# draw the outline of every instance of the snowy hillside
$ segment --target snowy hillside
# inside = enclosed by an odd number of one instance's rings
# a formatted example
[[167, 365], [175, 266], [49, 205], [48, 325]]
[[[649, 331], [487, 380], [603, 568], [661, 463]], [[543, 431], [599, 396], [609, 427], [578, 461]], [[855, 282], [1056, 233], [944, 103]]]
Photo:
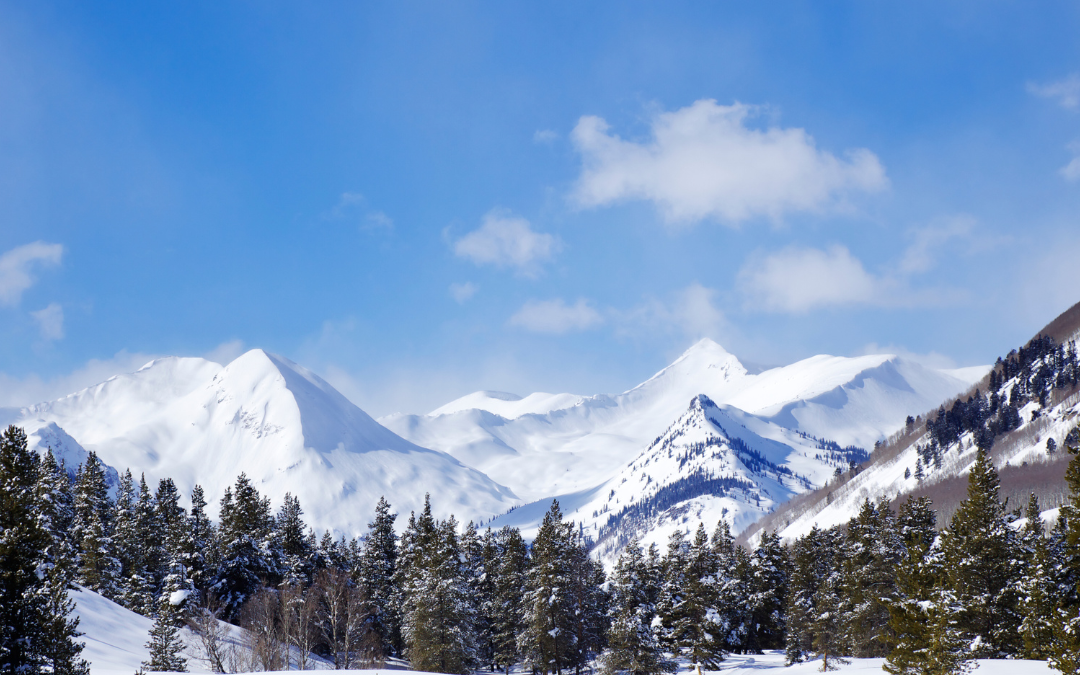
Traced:
[[245, 471], [256, 487], [278, 506], [287, 491], [300, 499], [308, 523], [318, 530], [331, 529], [352, 536], [364, 532], [379, 496], [386, 495], [400, 512], [421, 508], [425, 490], [437, 495], [434, 506], [440, 514], [456, 513], [459, 518], [478, 518], [501, 512], [518, 502], [512, 492], [444, 453], [417, 446], [386, 429], [311, 372], [283, 358], [253, 349], [224, 367], [202, 359], [168, 358], [152, 361], [134, 374], [123, 375], [66, 397], [20, 410], [7, 410], [5, 423], [24, 425], [29, 434], [61, 440], [65, 447], [92, 449], [110, 467], [146, 473], [148, 481], [171, 476], [184, 495], [199, 481], [215, 509], [217, 500], [240, 473]]
[[966, 490], [966, 478], [980, 447], [986, 448], [1001, 477], [1003, 496], [1010, 498], [1010, 508], [1021, 508], [1032, 491], [1039, 497], [1045, 516], [1052, 520], [1066, 494], [1063, 479], [1069, 456], [1063, 450], [1065, 439], [1080, 423], [1080, 373], [1073, 329], [1058, 332], [1065, 344], [1048, 337], [1037, 338], [1000, 360], [978, 389], [921, 414], [914, 425], [894, 435], [878, 450], [861, 474], [844, 476], [822, 490], [791, 503], [758, 524], [760, 529], [777, 529], [782, 537], [790, 539], [806, 533], [813, 525], [824, 528], [846, 522], [856, 513], [865, 499], [900, 499], [910, 495], [931, 497], [939, 511], [939, 525], [950, 515]]
[[[795, 495], [822, 486], [837, 470], [866, 459], [866, 452], [854, 447], [844, 449], [782, 427], [729, 406], [718, 406], [705, 395], [699, 395], [670, 427], [609, 480], [592, 489], [557, 497], [566, 516], [583, 527], [587, 536], [595, 541], [599, 557], [610, 562], [633, 536], [640, 536], [645, 544], [656, 543], [661, 547], [674, 529], [693, 531], [701, 521], [711, 530], [722, 517], [738, 532]], [[513, 525], [528, 534], [551, 502], [545, 498], [497, 518], [491, 526]]]
[[[684, 413], [688, 402], [703, 394], [735, 415], [749, 413], [767, 438], [778, 433], [797, 438], [799, 432], [847, 446], [872, 447], [875, 441], [899, 429], [908, 414], [916, 414], [967, 388], [985, 369], [952, 372], [938, 371], [892, 356], [880, 355], [851, 358], [820, 356], [757, 374], [749, 374], [736, 357], [711, 340], [702, 340], [649, 380], [620, 395], [582, 397], [544, 394], [521, 398], [512, 395], [477, 392], [426, 415], [392, 415], [379, 421], [416, 444], [443, 450], [537, 504], [519, 508], [510, 519], [528, 530], [543, 513], [552, 496], [570, 501], [563, 506], [577, 517], [590, 514], [628, 465]], [[653, 481], [681, 480], [684, 476], [651, 471]]]

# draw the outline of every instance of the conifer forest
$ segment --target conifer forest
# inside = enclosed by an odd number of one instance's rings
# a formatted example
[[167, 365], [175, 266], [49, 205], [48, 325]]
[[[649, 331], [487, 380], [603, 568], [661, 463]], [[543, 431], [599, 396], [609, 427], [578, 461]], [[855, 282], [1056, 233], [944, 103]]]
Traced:
[[[340, 669], [363, 668], [398, 656], [416, 670], [449, 673], [520, 670], [548, 675], [594, 671], [640, 675], [674, 672], [676, 660], [714, 670], [728, 654], [783, 650], [789, 664], [820, 657], [826, 670], [851, 657], [885, 657], [888, 673], [964, 673], [973, 658], [1041, 658], [1067, 674], [1080, 672], [1080, 454], [1075, 433], [1068, 441], [1070, 499], [1048, 532], [1034, 494], [1022, 512], [1001, 502], [997, 473], [982, 449], [969, 476], [967, 496], [948, 523], [939, 523], [929, 499], [912, 497], [897, 505], [867, 501], [846, 526], [813, 530], [787, 545], [766, 532], [752, 551], [736, 544], [724, 520], [709, 534], [702, 525], [690, 536], [677, 529], [663, 550], [630, 541], [608, 575], [590, 554], [589, 543], [553, 502], [531, 544], [515, 528], [487, 529], [432, 517], [430, 499], [399, 528], [390, 503], [381, 499], [364, 536], [350, 540], [316, 533], [305, 525], [300, 501], [288, 495], [277, 511], [242, 474], [220, 499], [220, 518], [212, 523], [202, 488], [195, 487], [186, 510], [171, 479], [152, 487], [126, 471], [112, 499], [103, 466], [93, 453], [72, 474], [48, 452], [43, 458], [28, 449], [23, 430], [10, 426], [0, 438], [0, 516], [3, 520], [0, 672], [86, 674], [67, 590], [77, 583], [153, 620], [146, 671], [184, 671], [179, 629], [186, 625], [197, 636], [199, 653], [215, 672], [309, 669], [313, 653]], [[226, 644], [223, 621], [246, 629], [244, 651]]]

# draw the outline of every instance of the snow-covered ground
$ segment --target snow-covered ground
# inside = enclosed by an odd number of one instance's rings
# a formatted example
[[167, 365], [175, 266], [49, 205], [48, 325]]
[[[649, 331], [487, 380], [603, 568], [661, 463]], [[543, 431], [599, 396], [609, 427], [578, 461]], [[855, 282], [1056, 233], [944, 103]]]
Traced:
[[[150, 655], [145, 647], [152, 624], [150, 619], [129, 611], [93, 592], [78, 590], [72, 593], [77, 605], [76, 611], [80, 617], [80, 630], [85, 634], [79, 639], [86, 644], [82, 656], [90, 662], [92, 675], [132, 675]], [[775, 651], [760, 655], [729, 655], [718, 671], [726, 675], [757, 674], [771, 670], [788, 675], [807, 675], [818, 672], [820, 661], [812, 661], [785, 668], [783, 652]], [[1045, 662], [1013, 660], [980, 660], [976, 672], [980, 675], [1042, 675], [1059, 671], [1048, 669]], [[181, 634], [188, 646], [185, 651], [189, 673], [208, 673], [207, 665], [197, 658], [193, 635], [185, 629]], [[880, 673], [883, 659], [852, 659], [850, 664], [841, 666], [840, 673]], [[404, 666], [396, 663], [380, 669], [342, 671], [368, 675], [377, 675], [391, 670], [401, 673]], [[332, 668], [331, 664], [316, 660], [313, 665], [317, 670]], [[688, 675], [694, 672], [684, 663], [679, 671]], [[236, 641], [240, 629], [231, 626]]]

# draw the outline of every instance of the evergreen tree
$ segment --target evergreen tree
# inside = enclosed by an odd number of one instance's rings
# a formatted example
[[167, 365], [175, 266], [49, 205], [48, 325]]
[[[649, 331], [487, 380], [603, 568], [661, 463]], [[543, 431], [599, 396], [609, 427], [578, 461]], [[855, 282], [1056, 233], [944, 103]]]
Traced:
[[954, 596], [945, 584], [944, 561], [934, 527], [935, 515], [927, 498], [910, 498], [901, 506], [898, 521], [899, 529], [904, 545], [904, 553], [894, 569], [896, 593], [888, 605], [890, 651], [883, 669], [894, 675], [956, 675], [969, 669], [968, 655], [963, 635], [958, 626], [959, 609]]
[[[759, 543], [749, 558], [749, 573], [745, 585], [749, 592], [745, 605], [750, 614], [748, 629], [749, 640], [746, 646], [754, 653], [759, 653], [763, 650], [784, 648], [786, 627], [785, 606], [790, 564], [787, 551], [776, 532], [763, 532]], [[721, 561], [720, 572], [722, 578], [728, 567]], [[725, 602], [720, 602], [721, 607], [730, 606]], [[745, 556], [743, 549], [739, 548], [739, 552]]]
[[201, 485], [195, 485], [192, 491], [190, 512], [186, 519], [186, 525], [183, 529], [179, 546], [180, 552], [180, 560], [193, 584], [196, 591], [203, 597], [212, 582], [212, 569], [216, 562], [214, 528], [205, 511], [207, 503]]
[[893, 569], [900, 557], [901, 545], [894, 520], [886, 502], [875, 504], [866, 499], [858, 515], [849, 522], [845, 536], [842, 560], [842, 578], [839, 586], [842, 629], [846, 646], [851, 655], [859, 658], [884, 657], [889, 652], [888, 618], [888, 604], [895, 592]]
[[142, 662], [143, 670], [154, 672], [186, 672], [186, 661], [181, 652], [184, 646], [180, 636], [178, 625], [178, 610], [167, 597], [158, 604], [158, 609], [155, 615], [155, 620], [150, 632], [150, 640], [146, 643], [146, 647], [150, 652], [150, 660]]
[[809, 618], [809, 624], [811, 631], [811, 643], [814, 653], [822, 658], [821, 672], [837, 670], [839, 665], [849, 663], [843, 657], [846, 653], [846, 649], [840, 593], [841, 582], [839, 569], [834, 566], [828, 572], [817, 588], [812, 598], [812, 612]]
[[668, 569], [661, 604], [662, 619], [667, 643], [672, 653], [686, 656], [692, 664], [715, 671], [724, 657], [727, 625], [718, 608], [719, 594], [716, 579], [719, 570], [716, 557], [703, 525], [699, 523], [694, 539], [688, 549], [681, 545], [681, 530], [673, 536], [669, 551]]
[[77, 577], [78, 583], [109, 598], [116, 598], [119, 592], [118, 584], [121, 568], [111, 537], [112, 506], [103, 466], [92, 450], [85, 463], [78, 468], [74, 487], [72, 537], [78, 558]]
[[72, 616], [75, 606], [68, 592], [75, 579], [75, 558], [68, 531], [73, 517], [70, 479], [62, 463], [58, 465], [50, 449], [38, 466], [36, 497], [39, 519], [48, 536], [41, 594], [45, 601], [42, 642], [45, 668], [55, 675], [87, 675], [90, 666], [79, 656], [84, 646], [73, 639], [82, 635], [78, 632], [79, 616]]
[[268, 500], [262, 498], [243, 472], [237, 479], [234, 488], [227, 488], [221, 502], [218, 536], [221, 559], [209, 591], [220, 600], [225, 619], [235, 619], [244, 602], [257, 590], [263, 580], [274, 584], [278, 572], [271, 553], [266, 549], [273, 530], [273, 521]]
[[652, 675], [675, 671], [675, 662], [666, 658], [653, 629], [654, 607], [649, 598], [648, 578], [650, 573], [639, 541], [636, 537], [627, 546], [621, 554], [615, 566], [610, 587], [611, 597], [610, 613], [611, 623], [608, 634], [608, 647], [602, 658], [602, 672], [606, 675], [625, 673], [629, 675]]
[[589, 667], [589, 663], [597, 657], [604, 648], [607, 618], [607, 596], [603, 589], [606, 579], [602, 565], [591, 557], [579, 530], [572, 538], [570, 552], [570, 585], [568, 591], [571, 611], [570, 620], [572, 647], [569, 653], [568, 667], [572, 667], [577, 674]]
[[1073, 457], [1067, 469], [1065, 478], [1070, 490], [1070, 500], [1060, 508], [1058, 521], [1054, 535], [1054, 558], [1058, 561], [1054, 570], [1054, 589], [1056, 597], [1056, 619], [1054, 623], [1054, 639], [1048, 665], [1070, 675], [1080, 674], [1080, 450], [1078, 446], [1076, 428], [1068, 436], [1065, 444], [1068, 451]]
[[948, 527], [942, 534], [942, 549], [945, 559], [948, 584], [963, 609], [960, 626], [970, 640], [975, 657], [999, 658], [1016, 654], [1022, 649], [1019, 635], [1020, 617], [1015, 583], [1019, 580], [1019, 551], [1014, 530], [1009, 525], [1004, 506], [999, 499], [999, 481], [987, 455], [980, 449], [969, 476], [967, 499], [963, 501]]
[[395, 577], [397, 566], [397, 536], [394, 531], [394, 522], [397, 515], [390, 512], [391, 505], [381, 496], [375, 510], [375, 518], [368, 526], [368, 530], [360, 556], [359, 569], [360, 583], [374, 608], [372, 629], [378, 637], [383, 653], [401, 654], [400, 617], [395, 600], [399, 595], [396, 586]]
[[154, 495], [153, 510], [157, 528], [162, 538], [161, 561], [167, 568], [166, 573], [170, 573], [171, 568], [176, 562], [184, 559], [184, 544], [189, 526], [185, 510], [179, 505], [180, 493], [171, 477], [160, 480]]
[[27, 448], [26, 433], [11, 425], [0, 436], [0, 574], [0, 673], [37, 673], [47, 667], [59, 667], [59, 673], [87, 673], [86, 664], [77, 658], [82, 645], [74, 644], [78, 620], [68, 621], [66, 614], [71, 605], [66, 599], [65, 568], [56, 568], [50, 554], [61, 553], [51, 545], [49, 508], [39, 490], [39, 458]]
[[575, 660], [572, 624], [572, 603], [568, 591], [571, 579], [571, 550], [574, 546], [573, 524], [562, 520], [562, 513], [557, 500], [553, 500], [552, 505], [544, 517], [532, 547], [532, 563], [528, 572], [525, 596], [525, 628], [519, 636], [519, 645], [526, 667], [545, 674], [554, 673], [558, 675]]
[[787, 636], [785, 648], [788, 665], [799, 662], [815, 651], [815, 621], [819, 615], [815, 602], [821, 585], [834, 570], [834, 554], [840, 547], [840, 537], [837, 529], [821, 530], [815, 526], [804, 536], [797, 539], [792, 548], [792, 572], [789, 584], [787, 607]]
[[[469, 584], [458, 538], [456, 521], [452, 517], [443, 523], [423, 522], [420, 527], [427, 530], [420, 537], [431, 542], [431, 546], [414, 552], [417, 556], [411, 563], [405, 591], [407, 602], [403, 625], [403, 636], [410, 665], [416, 670], [446, 673], [470, 673], [477, 664], [474, 628], [475, 607], [469, 594]], [[430, 518], [430, 504], [425, 504], [426, 518]]]
[[502, 528], [496, 536], [498, 555], [495, 577], [494, 602], [491, 612], [491, 627], [494, 643], [494, 661], [508, 673], [513, 665], [519, 662], [521, 653], [518, 647], [518, 635], [524, 631], [525, 605], [522, 591], [526, 586], [528, 562], [528, 548], [517, 529], [506, 526]]
[[656, 608], [658, 620], [658, 637], [661, 645], [667, 652], [678, 655], [680, 650], [678, 627], [684, 620], [684, 613], [690, 552], [682, 529], [676, 529], [669, 537], [666, 551], [662, 564], [663, 576]]
[[155, 613], [155, 596], [148, 566], [147, 548], [154, 545], [146, 540], [147, 533], [141, 527], [138, 501], [139, 496], [131, 471], [127, 470], [120, 477], [113, 514], [112, 540], [120, 570], [120, 578], [118, 582], [118, 601], [125, 607], [139, 613], [150, 616]]
[[282, 556], [282, 584], [309, 584], [314, 573], [314, 551], [309, 548], [309, 543], [306, 535], [302, 509], [298, 499], [287, 492], [275, 523], [276, 529], [276, 546], [280, 548]]

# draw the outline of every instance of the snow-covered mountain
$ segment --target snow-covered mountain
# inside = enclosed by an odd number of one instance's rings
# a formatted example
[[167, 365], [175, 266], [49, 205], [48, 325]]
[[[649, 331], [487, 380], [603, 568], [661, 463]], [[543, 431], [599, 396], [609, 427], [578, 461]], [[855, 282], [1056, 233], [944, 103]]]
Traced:
[[385, 495], [400, 512], [421, 508], [426, 491], [437, 496], [432, 506], [442, 515], [453, 513], [460, 518], [478, 518], [503, 511], [520, 501], [511, 491], [446, 454], [415, 445], [383, 427], [316, 375], [284, 358], [255, 349], [224, 366], [198, 358], [167, 358], [154, 361], [133, 374], [123, 375], [55, 401], [1, 412], [5, 422], [24, 426], [29, 434], [94, 451], [111, 467], [145, 473], [150, 482], [170, 476], [186, 496], [197, 481], [202, 484], [213, 509], [226, 488], [243, 471], [276, 506], [288, 491], [300, 499], [307, 522], [318, 530], [329, 529], [352, 536], [363, 532], [379, 497]]
[[[611, 561], [631, 537], [639, 536], [647, 547], [651, 543], [663, 544], [674, 529], [693, 529], [702, 521], [711, 529], [723, 517], [737, 532], [797, 494], [805, 493], [824, 484], [837, 470], [866, 459], [866, 452], [853, 446], [844, 449], [727, 406], [719, 406], [703, 394], [693, 398], [685, 412], [656, 439], [603, 484], [584, 491], [558, 496], [563, 512], [595, 542], [599, 557]], [[530, 533], [551, 503], [546, 498], [519, 508], [494, 520], [493, 526], [514, 525]]]
[[479, 392], [453, 402], [427, 415], [392, 415], [378, 420], [400, 435], [420, 445], [441, 450], [478, 469], [529, 501], [590, 489], [610, 479], [627, 462], [643, 450], [684, 412], [687, 402], [700, 394], [791, 430], [849, 445], [867, 448], [900, 427], [907, 415], [921, 412], [969, 386], [984, 371], [959, 373], [933, 370], [895, 356], [877, 355], [852, 358], [821, 356], [750, 375], [737, 358], [711, 340], [702, 340], [646, 382], [622, 394], [583, 397], [545, 394], [523, 398]]
[[1056, 518], [1056, 508], [1068, 497], [1063, 478], [1070, 456], [1062, 450], [1065, 438], [1080, 424], [1080, 366], [1075, 341], [1080, 335], [1080, 304], [1076, 305], [1043, 329], [1035, 339], [1001, 359], [990, 374], [960, 396], [924, 410], [914, 424], [889, 437], [859, 473], [842, 476], [821, 489], [789, 503], [758, 523], [747, 533], [753, 542], [760, 531], [776, 529], [783, 538], [790, 539], [803, 535], [815, 525], [822, 528], [845, 523], [856, 514], [865, 499], [904, 500], [910, 495], [930, 497], [938, 510], [939, 524], [943, 526], [965, 494], [967, 475], [976, 458], [979, 443], [989, 448], [990, 457], [1000, 473], [1002, 496], [1009, 499], [1009, 508], [1021, 508], [1032, 492], [1038, 496], [1046, 518]]

